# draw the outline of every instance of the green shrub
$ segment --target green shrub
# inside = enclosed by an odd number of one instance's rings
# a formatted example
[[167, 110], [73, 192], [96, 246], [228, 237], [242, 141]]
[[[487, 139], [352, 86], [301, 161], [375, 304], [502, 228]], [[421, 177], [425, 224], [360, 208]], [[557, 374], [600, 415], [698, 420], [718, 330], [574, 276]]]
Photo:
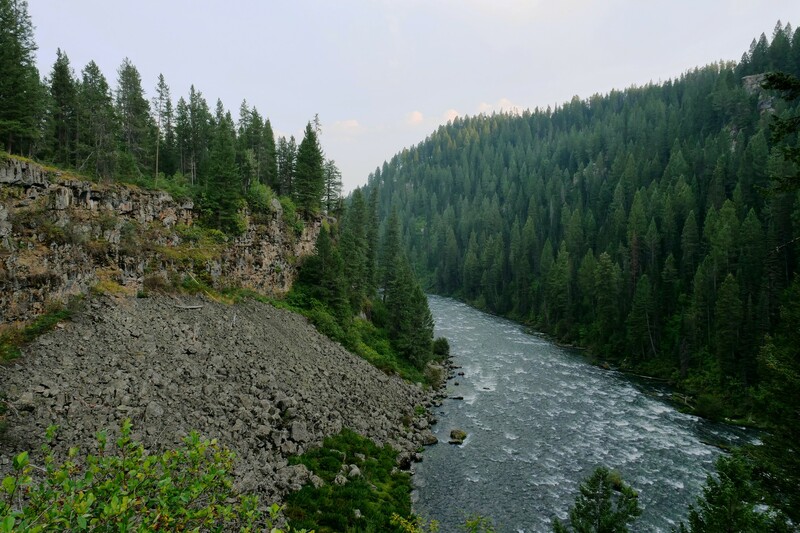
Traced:
[[712, 393], [705, 393], [698, 395], [694, 413], [704, 418], [715, 420], [723, 418], [726, 412], [727, 408], [722, 398]]
[[270, 214], [272, 211], [272, 201], [274, 198], [274, 193], [269, 187], [259, 182], [253, 182], [250, 186], [246, 198], [249, 207], [251, 212], [261, 214]]
[[433, 353], [436, 359], [444, 359], [450, 356], [450, 347], [447, 338], [443, 337], [439, 337], [434, 340], [433, 345]]
[[226, 234], [220, 230], [212, 228], [206, 231], [206, 235], [214, 242], [218, 244], [223, 244], [227, 242], [228, 238]]
[[13, 475], [4, 478], [0, 491], [0, 532], [23, 531], [177, 531], [181, 530], [212, 531], [237, 529], [241, 531], [269, 530], [280, 509], [274, 505], [270, 510], [270, 517], [263, 517], [259, 511], [257, 497], [234, 492], [231, 474], [235, 454], [213, 441], [202, 439], [194, 432], [186, 437], [182, 446], [159, 454], [146, 454], [143, 446], [131, 439], [131, 423], [127, 419], [122, 425], [120, 438], [110, 446], [105, 431], [97, 435], [97, 453], [80, 457], [78, 448], [71, 448], [66, 462], [57, 465], [50, 445], [55, 435], [55, 427], [50, 427], [44, 447], [44, 479], [36, 482], [33, 477], [34, 469], [25, 451], [13, 459]]
[[201, 240], [203, 236], [203, 230], [200, 226], [196, 225], [191, 225], [191, 226], [181, 223], [176, 225], [175, 229], [181, 239], [187, 242], [195, 243]]
[[[339, 435], [326, 438], [321, 448], [309, 450], [302, 456], [290, 458], [290, 464], [303, 464], [323, 480], [324, 484], [317, 488], [312, 485], [308, 485], [287, 497], [286, 514], [291, 524], [296, 527], [313, 528], [320, 533], [329, 532], [360, 531], [403, 532], [402, 528], [392, 522], [393, 513], [402, 517], [411, 517], [411, 506], [410, 497], [411, 485], [410, 474], [395, 470], [397, 452], [387, 445], [380, 448], [371, 441], [345, 428]], [[361, 474], [350, 477], [342, 468], [348, 469], [350, 465], [356, 465]], [[348, 480], [344, 485], [337, 484], [335, 480], [338, 475], [345, 476]]]
[[302, 232], [304, 227], [302, 221], [298, 215], [296, 207], [293, 201], [287, 196], [280, 197], [280, 202], [283, 212], [283, 221], [286, 226], [292, 228], [298, 237]]
[[343, 343], [347, 337], [344, 331], [333, 316], [323, 305], [315, 301], [312, 309], [308, 310], [303, 313], [314, 325], [319, 332], [332, 339]]

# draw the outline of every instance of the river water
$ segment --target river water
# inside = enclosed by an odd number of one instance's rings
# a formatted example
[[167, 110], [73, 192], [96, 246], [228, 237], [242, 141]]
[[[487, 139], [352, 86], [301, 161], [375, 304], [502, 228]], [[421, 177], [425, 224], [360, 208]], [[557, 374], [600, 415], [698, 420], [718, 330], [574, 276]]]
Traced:
[[[460, 531], [466, 517], [475, 513], [492, 518], [499, 532], [526, 532], [552, 531], [552, 518], [566, 519], [581, 481], [601, 465], [617, 470], [638, 493], [643, 515], [633, 524], [632, 531], [669, 531], [685, 517], [688, 505], [696, 500], [720, 450], [706, 442], [740, 444], [751, 439], [746, 432], [678, 412], [663, 399], [669, 392], [586, 363], [581, 355], [525, 332], [519, 324], [474, 310], [456, 300], [433, 296], [429, 300], [438, 335], [448, 337], [455, 365], [465, 374], [448, 382], [450, 396], [463, 396], [463, 400], [449, 399], [434, 411], [439, 420], [433, 429], [440, 442], [424, 451], [424, 461], [416, 465], [414, 503], [416, 513], [439, 520], [443, 532]], [[460, 447], [447, 443], [452, 428], [464, 429], [469, 435]]]

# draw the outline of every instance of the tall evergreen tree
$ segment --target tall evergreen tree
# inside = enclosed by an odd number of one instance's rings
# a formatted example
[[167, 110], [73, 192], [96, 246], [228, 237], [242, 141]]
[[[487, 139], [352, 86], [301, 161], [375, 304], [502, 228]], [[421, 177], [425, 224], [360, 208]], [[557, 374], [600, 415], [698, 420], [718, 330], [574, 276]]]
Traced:
[[379, 286], [382, 291], [383, 300], [386, 301], [387, 295], [391, 282], [396, 276], [398, 262], [401, 252], [400, 232], [399, 219], [396, 212], [393, 211], [387, 222], [382, 239], [378, 266]]
[[386, 297], [386, 305], [388, 310], [390, 337], [395, 348], [403, 357], [414, 364], [418, 369], [422, 369], [432, 356], [433, 322], [424, 292], [414, 278], [410, 265], [404, 256], [399, 256], [394, 270], [396, 274], [389, 284]]
[[369, 286], [367, 277], [368, 271], [367, 263], [368, 257], [367, 228], [368, 215], [366, 202], [360, 189], [355, 189], [350, 204], [346, 212], [342, 226], [341, 246], [344, 263], [344, 273], [347, 285], [347, 292], [353, 312], [358, 313], [362, 311], [366, 298], [372, 295], [368, 294]]
[[32, 25], [25, 0], [0, 0], [0, 78], [0, 145], [8, 152], [30, 155], [34, 149], [35, 142], [39, 136], [38, 121], [43, 109], [42, 89], [34, 55], [37, 48], [34, 39]]
[[49, 144], [48, 153], [54, 163], [68, 167], [76, 167], [76, 156], [78, 137], [78, 118], [77, 83], [69, 62], [68, 56], [59, 49], [49, 80], [49, 102], [48, 123]]
[[235, 134], [233, 121], [230, 113], [225, 111], [222, 102], [218, 99], [216, 109], [214, 130], [209, 157], [209, 175], [205, 191], [206, 202], [203, 207], [206, 220], [215, 227], [229, 234], [238, 235], [243, 229], [238, 214], [241, 204], [241, 180], [236, 163]]
[[160, 172], [169, 175], [175, 172], [174, 162], [175, 136], [173, 110], [169, 86], [166, 83], [163, 74], [159, 74], [158, 81], [152, 103], [153, 120], [156, 128], [155, 159], [154, 169], [156, 178]]
[[77, 128], [80, 133], [78, 140], [78, 160], [77, 169], [86, 170], [101, 178], [110, 179], [116, 168], [116, 156], [118, 123], [114, 109], [112, 95], [107, 81], [94, 61], [90, 61], [82, 72], [82, 80], [78, 93], [78, 124]]
[[120, 146], [122, 151], [120, 158], [120, 172], [132, 176], [151, 171], [150, 160], [152, 137], [149, 102], [145, 99], [139, 72], [129, 59], [125, 58], [118, 71], [118, 83], [116, 93], [116, 110], [120, 123]]
[[278, 162], [276, 150], [276, 142], [270, 120], [266, 118], [262, 132], [261, 148], [262, 152], [260, 156], [261, 166], [261, 171], [259, 176], [262, 183], [269, 186], [274, 192], [280, 192], [280, 183], [278, 169]]
[[186, 147], [186, 169], [184, 173], [189, 173], [191, 183], [203, 186], [207, 185], [206, 178], [206, 170], [210, 148], [213, 143], [213, 139], [215, 132], [211, 114], [207, 103], [203, 95], [192, 85], [190, 89], [189, 99], [186, 105], [185, 130], [183, 132], [186, 136], [184, 143]]
[[324, 184], [325, 182], [323, 201], [323, 207], [326, 213], [332, 214], [337, 207], [341, 199], [342, 189], [341, 172], [338, 168], [333, 160], [326, 160], [324, 167]]
[[284, 137], [280, 138], [276, 149], [277, 179], [278, 189], [276, 190], [279, 194], [287, 196], [294, 196], [295, 181], [297, 157], [297, 146], [294, 136], [290, 136], [289, 141]]
[[315, 254], [305, 260], [300, 271], [299, 281], [308, 287], [312, 297], [329, 306], [333, 312], [339, 324], [344, 324], [348, 322], [351, 315], [351, 309], [345, 289], [347, 283], [344, 274], [344, 264], [338, 247], [332, 242], [329, 226], [325, 223], [320, 230], [316, 241]]
[[310, 215], [319, 212], [325, 183], [324, 160], [321, 148], [318, 139], [317, 134], [310, 121], [306, 127], [303, 139], [298, 147], [294, 185], [294, 196], [298, 209], [306, 215]]

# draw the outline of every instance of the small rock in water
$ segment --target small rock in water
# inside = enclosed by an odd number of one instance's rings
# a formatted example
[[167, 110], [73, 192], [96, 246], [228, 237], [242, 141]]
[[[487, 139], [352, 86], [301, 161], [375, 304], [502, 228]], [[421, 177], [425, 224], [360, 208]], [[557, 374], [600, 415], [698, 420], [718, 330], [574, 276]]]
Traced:
[[452, 429], [450, 435], [450, 439], [449, 444], [455, 444], [459, 445], [463, 443], [467, 436], [466, 432], [460, 429]]

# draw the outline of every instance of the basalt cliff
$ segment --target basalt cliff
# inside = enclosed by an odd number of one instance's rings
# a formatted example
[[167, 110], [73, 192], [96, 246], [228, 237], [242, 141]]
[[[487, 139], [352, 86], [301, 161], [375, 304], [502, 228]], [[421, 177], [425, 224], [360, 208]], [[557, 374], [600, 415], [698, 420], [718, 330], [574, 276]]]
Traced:
[[48, 426], [58, 424], [57, 447], [63, 451], [74, 445], [91, 451], [97, 430], [119, 428], [121, 420], [132, 419], [136, 438], [153, 450], [173, 446], [191, 429], [236, 451], [238, 458], [235, 476], [240, 489], [257, 492], [267, 504], [306, 483], [320, 483], [302, 466], [288, 466], [287, 457], [303, 451], [347, 427], [400, 451], [401, 466], [409, 467], [420, 445], [437, 440], [427, 428], [432, 420], [417, 407], [430, 405], [427, 391], [386, 374], [322, 335], [303, 317], [250, 299], [234, 305], [221, 303], [203, 294], [192, 296], [157, 289], [191, 280], [218, 287], [236, 285], [272, 295], [287, 292], [297, 274], [297, 259], [311, 252], [321, 222], [307, 224], [302, 231], [285, 219], [277, 201], [270, 216], [250, 217], [247, 232], [231, 241], [195, 232], [195, 214], [191, 202], [174, 200], [170, 195], [121, 185], [96, 184], [64, 176], [23, 160], [0, 161], [0, 327], [32, 319], [50, 304], [79, 294], [85, 296], [73, 318], [24, 347], [21, 357], [0, 365], [0, 393], [5, 406], [5, 430], [0, 438], [0, 473], [9, 471], [12, 456], [22, 450], [38, 450]]
[[149, 283], [160, 285], [189, 277], [214, 286], [233, 285], [252, 289], [265, 294], [283, 294], [289, 289], [296, 274], [296, 260], [312, 252], [321, 221], [307, 222], [301, 232], [284, 216], [279, 202], [274, 201], [269, 215], [247, 216], [247, 229], [242, 235], [229, 241], [219, 234], [216, 240], [197, 230], [193, 203], [189, 200], [178, 201], [166, 193], [117, 184], [100, 184], [75, 178], [24, 160], [9, 158], [0, 162], [0, 324], [29, 320], [42, 312], [50, 302], [64, 301], [71, 295], [83, 294], [93, 287], [122, 289], [130, 295], [140, 291]]

